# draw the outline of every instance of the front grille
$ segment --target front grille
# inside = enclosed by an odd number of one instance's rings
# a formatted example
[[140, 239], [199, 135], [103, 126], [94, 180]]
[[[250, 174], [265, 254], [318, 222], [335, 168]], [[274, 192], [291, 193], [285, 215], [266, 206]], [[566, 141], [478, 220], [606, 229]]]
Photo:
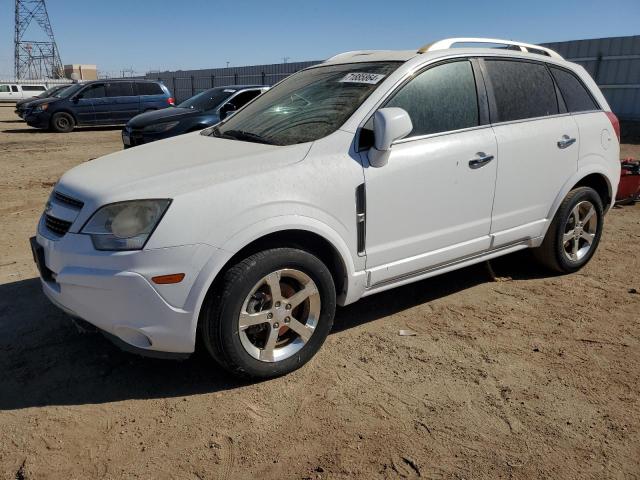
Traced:
[[68, 231], [72, 224], [73, 223], [63, 220], [59, 219], [45, 213], [45, 224], [48, 229], [55, 234], [59, 236], [64, 236]]
[[84, 203], [81, 201], [68, 196], [57, 191], [54, 191], [54, 199], [61, 203], [66, 204], [73, 207], [78, 209], [82, 209]]

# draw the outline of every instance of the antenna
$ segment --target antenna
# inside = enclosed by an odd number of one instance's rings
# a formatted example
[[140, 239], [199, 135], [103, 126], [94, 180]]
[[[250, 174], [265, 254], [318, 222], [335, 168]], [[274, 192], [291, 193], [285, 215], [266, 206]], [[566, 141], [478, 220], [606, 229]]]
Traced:
[[[15, 29], [14, 52], [14, 66], [16, 79], [33, 79], [60, 78], [64, 76], [63, 68], [46, 7], [45, 0], [15, 0]], [[39, 41], [25, 39], [25, 35], [34, 21], [49, 40]], [[35, 33], [35, 28], [31, 28], [30, 33]]]

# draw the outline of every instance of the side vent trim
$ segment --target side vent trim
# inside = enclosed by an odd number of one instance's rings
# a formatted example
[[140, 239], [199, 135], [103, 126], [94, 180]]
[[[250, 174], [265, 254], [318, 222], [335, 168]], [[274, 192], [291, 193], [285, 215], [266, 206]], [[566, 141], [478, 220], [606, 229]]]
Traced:
[[356, 211], [357, 233], [357, 253], [362, 256], [365, 255], [366, 235], [366, 197], [365, 184], [363, 183], [356, 188]]

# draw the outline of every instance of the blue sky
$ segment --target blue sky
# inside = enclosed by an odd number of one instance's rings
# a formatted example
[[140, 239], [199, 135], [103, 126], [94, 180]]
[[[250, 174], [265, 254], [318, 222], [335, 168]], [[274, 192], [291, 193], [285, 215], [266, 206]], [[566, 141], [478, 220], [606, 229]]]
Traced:
[[[515, 39], [536, 43], [541, 42], [640, 34], [640, 0], [609, 0], [605, 2], [569, 0], [524, 2], [514, 1], [481, 1], [323, 0], [307, 1], [263, 0], [259, 1], [239, 0], [220, 2], [209, 0], [107, 0], [48, 0], [48, 10], [61, 54], [63, 63], [95, 63], [101, 71], [115, 73], [130, 66], [136, 73], [154, 69], [201, 68], [225, 66], [227, 61], [233, 66], [281, 62], [284, 56], [291, 61], [321, 59], [342, 51], [360, 49], [412, 49], [439, 38], [454, 36], [479, 36]], [[11, 75], [13, 68], [13, 0], [0, 0], [0, 76]]]

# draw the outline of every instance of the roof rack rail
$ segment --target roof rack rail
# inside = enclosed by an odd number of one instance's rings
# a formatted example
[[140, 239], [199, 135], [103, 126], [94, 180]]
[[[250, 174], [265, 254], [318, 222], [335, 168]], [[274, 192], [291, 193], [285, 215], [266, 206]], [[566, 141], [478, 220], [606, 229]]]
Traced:
[[344, 58], [359, 56], [364, 56], [372, 54], [378, 52], [375, 50], [356, 50], [354, 51], [349, 51], [337, 54], [324, 61], [326, 62], [333, 61], [337, 59]]
[[463, 37], [457, 38], [448, 38], [429, 44], [423, 46], [416, 52], [420, 54], [438, 50], [450, 49], [453, 45], [461, 43], [499, 44], [503, 45], [507, 48], [516, 49], [525, 52], [533, 53], [561, 59], [564, 58], [555, 51], [548, 48], [537, 45], [500, 39]]

